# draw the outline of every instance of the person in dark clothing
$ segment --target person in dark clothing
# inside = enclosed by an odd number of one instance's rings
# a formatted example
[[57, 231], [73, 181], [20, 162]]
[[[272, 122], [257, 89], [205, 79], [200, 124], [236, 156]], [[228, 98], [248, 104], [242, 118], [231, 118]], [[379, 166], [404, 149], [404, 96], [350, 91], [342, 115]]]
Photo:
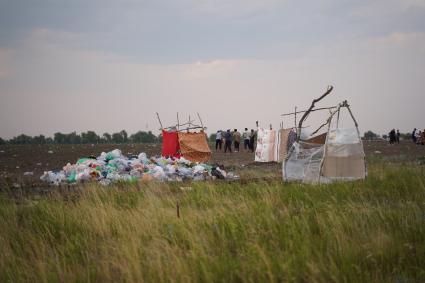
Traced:
[[413, 142], [416, 144], [417, 140], [416, 135], [416, 130], [417, 130], [415, 127], [414, 129], [411, 136]]
[[254, 152], [254, 146], [255, 148], [254, 141], [255, 143], [256, 132], [252, 129], [251, 128], [250, 142], [250, 146], [251, 152]]
[[400, 141], [400, 135], [401, 135], [398, 129], [397, 128], [396, 137], [396, 141], [399, 145]]
[[390, 144], [394, 144], [396, 141], [396, 134], [395, 129], [392, 129], [389, 133], [389, 140]]
[[225, 154], [227, 151], [228, 150], [231, 154], [232, 152], [231, 146], [232, 144], [232, 135], [230, 131], [231, 130], [227, 130], [225, 134], [224, 135], [225, 144], [224, 149]]

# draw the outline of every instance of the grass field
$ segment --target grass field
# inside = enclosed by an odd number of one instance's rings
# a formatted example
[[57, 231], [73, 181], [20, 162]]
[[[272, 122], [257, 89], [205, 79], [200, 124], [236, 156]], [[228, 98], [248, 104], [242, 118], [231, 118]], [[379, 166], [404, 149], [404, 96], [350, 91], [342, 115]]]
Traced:
[[[416, 165], [401, 165], [380, 161], [370, 161], [369, 166], [369, 178], [363, 182], [318, 185], [287, 184], [277, 181], [266, 182], [158, 183], [119, 184], [113, 187], [85, 186], [66, 194], [54, 193], [44, 196], [11, 197], [7, 192], [0, 194], [0, 282], [94, 281], [127, 282], [308, 282], [423, 282], [425, 278], [425, 180], [424, 167]], [[179, 217], [177, 217], [177, 203], [179, 203]]]

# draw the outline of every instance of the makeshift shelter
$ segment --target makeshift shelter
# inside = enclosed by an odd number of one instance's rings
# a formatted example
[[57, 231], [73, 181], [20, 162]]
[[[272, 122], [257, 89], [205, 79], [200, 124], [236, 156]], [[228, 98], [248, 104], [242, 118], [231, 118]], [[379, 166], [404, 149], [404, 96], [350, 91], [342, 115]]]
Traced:
[[[177, 120], [177, 124], [174, 126], [163, 128], [158, 113], [156, 114], [160, 123], [163, 137], [162, 146], [162, 157], [172, 157], [177, 158], [182, 157], [193, 162], [207, 162], [211, 157], [211, 151], [208, 145], [207, 136], [204, 131], [206, 128], [203, 124], [199, 114], [197, 114], [202, 125], [193, 124], [189, 115], [189, 121], [184, 124], [180, 124], [178, 117]], [[201, 132], [190, 132], [199, 129]]]
[[[364, 179], [367, 173], [364, 150], [357, 123], [346, 100], [335, 107], [330, 107], [331, 111], [328, 120], [315, 133], [320, 129], [327, 125], [327, 132], [321, 135], [301, 141], [300, 136], [303, 122], [314, 107], [315, 102], [321, 99], [313, 101], [312, 106], [305, 113], [299, 124], [298, 129], [297, 141], [293, 143], [283, 164], [282, 172], [284, 181], [299, 181], [311, 183], [323, 183], [341, 180], [353, 180]], [[344, 110], [348, 112], [354, 123], [354, 127], [348, 128], [339, 128], [340, 112]], [[327, 90], [330, 92], [332, 88]]]

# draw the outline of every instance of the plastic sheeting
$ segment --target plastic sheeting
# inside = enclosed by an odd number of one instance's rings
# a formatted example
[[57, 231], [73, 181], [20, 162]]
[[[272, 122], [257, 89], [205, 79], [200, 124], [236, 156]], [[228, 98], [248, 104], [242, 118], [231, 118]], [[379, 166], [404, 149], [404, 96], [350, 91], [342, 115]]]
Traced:
[[74, 164], [67, 163], [62, 170], [52, 171], [47, 171], [39, 178], [44, 182], [55, 185], [65, 183], [69, 184], [90, 181], [96, 181], [104, 185], [119, 181], [127, 181], [136, 182], [140, 180], [145, 181], [153, 180], [166, 181], [173, 181], [192, 180], [196, 181], [203, 180], [226, 179], [236, 179], [239, 177], [230, 172], [226, 172], [218, 167], [213, 167], [204, 163], [193, 163], [184, 158], [173, 159], [175, 158], [154, 157], [148, 158], [146, 154], [142, 153], [135, 157], [129, 158], [123, 155], [120, 150], [116, 149], [107, 153], [104, 152], [96, 158], [81, 158]]
[[318, 182], [320, 179], [320, 172], [321, 162], [323, 158], [324, 146], [309, 146], [306, 144], [295, 142], [289, 152], [289, 156], [287, 160], [283, 164], [283, 180], [288, 181]]
[[360, 139], [356, 128], [347, 128], [343, 129], [339, 128], [337, 129], [331, 129], [329, 132], [328, 139], [326, 145], [326, 154], [324, 159], [322, 175], [327, 178], [338, 180], [339, 179], [363, 179], [366, 177], [365, 156], [361, 139]]
[[351, 128], [343, 129], [339, 128], [337, 129], [331, 129], [330, 128], [325, 145], [303, 142], [294, 144], [289, 152], [289, 156], [283, 164], [283, 179], [286, 181], [300, 181], [308, 183], [329, 182], [336, 180], [349, 180], [364, 179], [366, 175], [365, 157], [362, 142], [356, 128]]

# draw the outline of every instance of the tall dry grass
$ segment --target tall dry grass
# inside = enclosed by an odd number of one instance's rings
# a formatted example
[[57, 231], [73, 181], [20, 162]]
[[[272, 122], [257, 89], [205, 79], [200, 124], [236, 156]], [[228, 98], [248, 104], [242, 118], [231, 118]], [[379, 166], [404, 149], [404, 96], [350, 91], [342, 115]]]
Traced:
[[[56, 194], [46, 197], [28, 197], [18, 200], [5, 194], [0, 197], [0, 282], [94, 281], [99, 282], [225, 282], [229, 281], [244, 282], [412, 282], [425, 280], [425, 176], [421, 167], [409, 166], [399, 167], [379, 162], [370, 165], [369, 177], [365, 182], [343, 183], [316, 186], [276, 182], [266, 183], [197, 183], [183, 184], [173, 183], [119, 184], [113, 187], [85, 186], [73, 195]], [[180, 218], [177, 217], [176, 203], [180, 205]]]

